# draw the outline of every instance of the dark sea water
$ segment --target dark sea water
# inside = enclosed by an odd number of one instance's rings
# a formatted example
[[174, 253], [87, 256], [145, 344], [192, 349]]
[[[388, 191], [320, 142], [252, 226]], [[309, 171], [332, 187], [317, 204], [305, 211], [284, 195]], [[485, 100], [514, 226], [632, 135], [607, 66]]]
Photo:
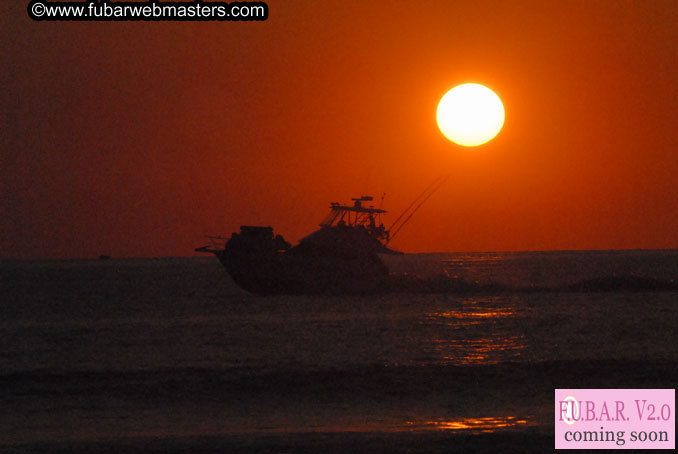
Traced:
[[[392, 271], [427, 276], [443, 275], [478, 285], [478, 290], [461, 293], [388, 293], [364, 296], [255, 296], [239, 290], [214, 258], [125, 259], [102, 261], [1, 262], [0, 266], [0, 451], [17, 452], [533, 452], [552, 450], [554, 388], [675, 388], [678, 378], [678, 250], [663, 251], [632, 251], [423, 254], [386, 258]], [[501, 284], [501, 290], [487, 290], [486, 283]]]

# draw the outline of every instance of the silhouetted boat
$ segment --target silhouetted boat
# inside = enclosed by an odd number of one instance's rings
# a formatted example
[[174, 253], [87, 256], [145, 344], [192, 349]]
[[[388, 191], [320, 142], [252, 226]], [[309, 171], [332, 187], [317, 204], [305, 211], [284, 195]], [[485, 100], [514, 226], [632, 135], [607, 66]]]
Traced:
[[387, 247], [390, 234], [381, 221], [381, 215], [387, 212], [383, 209], [363, 206], [364, 202], [373, 201], [372, 197], [353, 198], [353, 205], [330, 204], [330, 214], [320, 223], [320, 229], [301, 239], [297, 245], [292, 247], [281, 235], [274, 235], [272, 227], [250, 226], [241, 226], [240, 231], [229, 238], [208, 235], [212, 244], [195, 249], [199, 252], [213, 253], [221, 262], [238, 286], [250, 292], [259, 294], [348, 293], [369, 293], [383, 289], [389, 272], [378, 254], [402, 254]]

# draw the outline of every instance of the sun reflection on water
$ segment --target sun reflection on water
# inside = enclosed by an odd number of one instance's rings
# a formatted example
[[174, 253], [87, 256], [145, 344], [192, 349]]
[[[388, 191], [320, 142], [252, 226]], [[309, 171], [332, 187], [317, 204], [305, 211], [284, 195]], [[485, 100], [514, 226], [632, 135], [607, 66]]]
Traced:
[[496, 364], [503, 360], [505, 360], [522, 355], [520, 351], [526, 347], [524, 340], [521, 336], [510, 336], [502, 338], [460, 339], [436, 339], [432, 340], [436, 350], [444, 360], [464, 365], [491, 364]]
[[508, 416], [504, 417], [463, 418], [454, 420], [441, 420], [421, 422], [416, 422], [408, 421], [407, 424], [412, 430], [438, 430], [442, 431], [463, 430], [483, 432], [493, 432], [499, 429], [504, 429], [522, 426], [526, 426], [531, 424], [529, 418], [521, 418], [517, 416]]
[[[512, 318], [519, 318], [518, 310], [511, 299], [496, 297], [492, 298], [466, 298], [455, 309], [428, 313], [422, 323], [435, 327], [438, 335], [430, 338], [428, 342], [438, 358], [446, 362], [463, 365], [496, 364], [503, 361], [515, 360], [526, 347], [526, 341], [523, 334], [515, 332]], [[482, 331], [483, 337], [478, 336], [479, 331], [475, 329], [472, 337], [467, 328], [472, 325], [487, 326], [487, 331]]]
[[460, 306], [452, 310], [434, 312], [426, 314], [426, 319], [427, 323], [454, 325], [461, 323], [472, 324], [477, 321], [480, 322], [484, 319], [500, 319], [512, 317], [516, 315], [516, 310], [507, 300], [497, 297], [480, 299], [472, 298], [468, 298], [463, 301]]

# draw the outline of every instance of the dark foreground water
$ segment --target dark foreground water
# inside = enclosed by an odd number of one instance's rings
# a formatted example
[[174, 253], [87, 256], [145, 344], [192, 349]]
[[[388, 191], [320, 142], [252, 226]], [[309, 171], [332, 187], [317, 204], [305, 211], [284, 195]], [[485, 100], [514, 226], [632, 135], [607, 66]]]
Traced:
[[[678, 293], [671, 288], [678, 279], [678, 251], [625, 251], [474, 254], [427, 254], [389, 258], [391, 269], [428, 276], [442, 274], [479, 285], [476, 293], [391, 293], [367, 296], [298, 296], [258, 297], [238, 290], [214, 258], [78, 261], [7, 262], [0, 264], [0, 452], [544, 452], [552, 450], [554, 388], [675, 388], [678, 381]], [[485, 283], [501, 284], [501, 290], [489, 291]]]

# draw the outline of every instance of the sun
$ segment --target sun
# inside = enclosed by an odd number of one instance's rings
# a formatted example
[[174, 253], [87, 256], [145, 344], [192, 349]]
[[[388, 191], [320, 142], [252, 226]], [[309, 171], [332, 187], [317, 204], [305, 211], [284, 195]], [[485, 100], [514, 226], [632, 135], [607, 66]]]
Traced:
[[504, 109], [500, 98], [491, 90], [483, 85], [472, 83], [467, 83], [455, 87], [446, 93], [440, 100], [437, 110], [437, 123], [442, 133], [450, 140], [462, 146], [471, 147], [479, 146], [493, 139], [500, 131], [504, 122]]

